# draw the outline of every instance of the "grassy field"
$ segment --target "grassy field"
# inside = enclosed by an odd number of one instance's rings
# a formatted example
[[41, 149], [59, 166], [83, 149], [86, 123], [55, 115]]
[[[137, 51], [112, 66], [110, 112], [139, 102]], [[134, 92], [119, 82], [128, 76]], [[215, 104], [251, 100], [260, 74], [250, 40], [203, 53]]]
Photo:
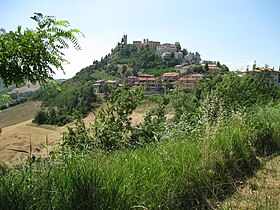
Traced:
[[280, 209], [280, 155], [267, 159], [264, 159], [264, 164], [261, 170], [260, 170], [251, 178], [247, 180], [239, 187], [235, 193], [219, 205], [219, 209], [263, 209], [276, 210]]
[[36, 113], [40, 108], [41, 103], [36, 101], [30, 101], [32, 102], [28, 102], [3, 110], [1, 110], [0, 115], [0, 128], [7, 127], [11, 125], [17, 124], [24, 121], [32, 119], [36, 114]]
[[[233, 193], [240, 184], [253, 175], [262, 165], [259, 157], [265, 157], [278, 151], [280, 146], [280, 107], [274, 108], [261, 108], [252, 115], [246, 116], [237, 115], [212, 127], [205, 126], [201, 129], [186, 134], [184, 124], [180, 127], [173, 127], [172, 132], [166, 132], [164, 141], [152, 144], [136, 149], [126, 149], [110, 153], [96, 152], [91, 155], [76, 155], [68, 152], [63, 155], [37, 162], [30, 162], [24, 166], [13, 168], [9, 168], [4, 165], [0, 166], [0, 209], [39, 209], [43, 207], [47, 209], [175, 209], [204, 209], [216, 207], [215, 203], [221, 199], [224, 199]], [[268, 194], [255, 199], [263, 199], [264, 204], [273, 202]], [[277, 176], [277, 172], [273, 169], [267, 173]], [[230, 209], [233, 204], [225, 205], [225, 209]]]

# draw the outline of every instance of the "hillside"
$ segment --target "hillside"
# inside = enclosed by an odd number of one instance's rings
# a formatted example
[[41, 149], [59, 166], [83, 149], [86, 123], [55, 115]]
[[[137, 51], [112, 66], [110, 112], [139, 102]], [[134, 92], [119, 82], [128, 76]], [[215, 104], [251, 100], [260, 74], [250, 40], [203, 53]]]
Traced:
[[[91, 110], [97, 107], [99, 103], [99, 99], [95, 93], [94, 85], [97, 80], [113, 80], [116, 84], [125, 82], [128, 76], [136, 76], [141, 73], [152, 74], [159, 76], [166, 72], [176, 71], [174, 67], [178, 64], [185, 62], [192, 64], [191, 62], [198, 63], [200, 57], [199, 53], [193, 53], [189, 52], [185, 49], [181, 50], [176, 48], [176, 45], [166, 44], [167, 46], [171, 45], [171, 50], [178, 50], [177, 54], [188, 56], [195, 60], [183, 60], [183, 58], [176, 58], [174, 52], [168, 54], [168, 56], [163, 57], [160, 53], [150, 46], [151, 42], [147, 42], [140, 48], [133, 44], [119, 44], [106, 55], [98, 61], [95, 60], [92, 65], [84, 68], [72, 78], [62, 83], [59, 89], [55, 87], [50, 87], [45, 91], [35, 94], [34, 99], [42, 101], [43, 106], [51, 108], [52, 113], [42, 110], [41, 115], [44, 116], [51, 116], [51, 117], [39, 119], [39, 123], [48, 124], [64, 125], [72, 121], [75, 114], [77, 112], [84, 116]], [[109, 93], [111, 85], [105, 85], [103, 92]]]
[[40, 108], [41, 103], [39, 102], [25, 102], [25, 103], [11, 107], [0, 112], [0, 128], [8, 127], [9, 126], [23, 122], [27, 120], [33, 119], [36, 114], [36, 113]]
[[[2, 128], [2, 132], [0, 135], [0, 163], [3, 162], [9, 165], [15, 165], [23, 163], [27, 158], [29, 154], [15, 151], [11, 149], [30, 151], [29, 150], [30, 142], [31, 139], [32, 149], [33, 147], [32, 154], [37, 156], [46, 155], [46, 149], [41, 145], [46, 143], [46, 138], [48, 138], [48, 142], [50, 150], [57, 147], [61, 141], [62, 137], [62, 133], [67, 131], [67, 126], [71, 126], [71, 124], [62, 127], [52, 126], [36, 126], [32, 124], [32, 120], [40, 106], [40, 102], [29, 102], [19, 105], [3, 110], [0, 114], [0, 128]], [[149, 109], [155, 105], [153, 104], [145, 104], [140, 106], [132, 113], [131, 118], [131, 123], [136, 124], [143, 121], [143, 116], [147, 109]], [[88, 128], [92, 122], [94, 118], [94, 114], [90, 113], [87, 117], [83, 119]]]

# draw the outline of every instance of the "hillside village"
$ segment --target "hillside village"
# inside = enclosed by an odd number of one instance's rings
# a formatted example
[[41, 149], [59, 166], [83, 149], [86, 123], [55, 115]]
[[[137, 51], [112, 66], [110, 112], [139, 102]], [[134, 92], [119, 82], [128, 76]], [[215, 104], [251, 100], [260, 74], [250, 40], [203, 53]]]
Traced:
[[[180, 43], [176, 42], [174, 44], [166, 43], [161, 44], [159, 41], [151, 41], [147, 38], [142, 41], [133, 41], [133, 46], [136, 46], [138, 52], [146, 48], [154, 52], [161, 57], [162, 60], [177, 60], [179, 64], [174, 66], [171, 72], [166, 72], [158, 77], [152, 74], [146, 74], [145, 71], [137, 75], [131, 75], [119, 81], [115, 80], [97, 80], [94, 86], [94, 91], [97, 93], [102, 93], [105, 85], [119, 86], [121, 83], [125, 82], [132, 88], [144, 85], [146, 94], [158, 94], [163, 92], [164, 88], [174, 89], [175, 88], [182, 88], [194, 90], [198, 81], [207, 79], [207, 74], [216, 73], [221, 73], [225, 68], [228, 72], [228, 68], [224, 65], [223, 66], [218, 62], [206, 60], [202, 60], [200, 54], [197, 52], [193, 53], [181, 48]], [[271, 82], [277, 85], [280, 85], [280, 66], [278, 70], [274, 70], [274, 68], [262, 67], [256, 67], [256, 62], [251, 70], [248, 69], [243, 72], [239, 72], [238, 76], [260, 72], [267, 72], [266, 76], [269, 80]], [[128, 45], [127, 36], [125, 34], [117, 46], [124, 46]]]

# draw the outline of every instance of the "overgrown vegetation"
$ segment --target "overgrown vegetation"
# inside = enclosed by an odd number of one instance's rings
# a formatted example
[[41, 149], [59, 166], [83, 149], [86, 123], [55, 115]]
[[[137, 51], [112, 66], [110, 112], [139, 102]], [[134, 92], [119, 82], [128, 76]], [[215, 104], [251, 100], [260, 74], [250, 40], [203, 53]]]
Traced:
[[48, 109], [41, 109], [37, 114], [33, 122], [39, 124], [64, 125], [72, 121], [75, 114], [77, 112], [83, 116], [93, 109], [95, 105], [98, 101], [97, 97], [94, 92], [92, 83], [90, 82], [81, 84], [79, 83], [75, 84], [75, 87], [69, 88], [67, 84], [62, 86], [60, 90], [55, 87], [51, 87], [46, 91], [38, 93], [34, 98], [37, 99], [42, 99], [44, 107], [51, 107]]
[[[132, 208], [155, 209], [168, 209], [213, 208], [212, 201], [225, 198], [245, 178], [252, 175], [261, 165], [260, 157], [280, 153], [280, 118], [279, 91], [265, 79], [265, 75], [250, 75], [239, 78], [236, 73], [225, 74], [229, 70], [223, 65], [216, 63], [222, 70], [221, 74], [208, 74], [211, 79], [199, 83], [196, 91], [171, 90], [157, 97], [151, 97], [158, 105], [147, 112], [143, 122], [134, 126], [131, 123], [130, 115], [143, 98], [143, 89], [128, 89], [126, 85], [111, 91], [104, 97], [106, 101], [98, 111], [91, 127], [87, 128], [80, 116], [93, 108], [97, 100], [92, 84], [95, 79], [103, 76], [117, 78], [136, 74], [147, 69], [173, 67], [179, 62], [172, 56], [164, 61], [147, 46], [138, 51], [134, 45], [118, 45], [109, 55], [78, 73], [76, 77], [62, 84], [61, 89], [51, 88], [46, 92], [37, 93], [37, 99], [41, 99], [47, 108], [38, 112], [34, 122], [41, 124], [66, 124], [76, 115], [76, 126], [69, 128], [60, 145], [47, 158], [38, 158], [32, 155], [32, 147], [30, 139], [29, 159], [26, 164], [13, 168], [0, 164], [0, 209], [128, 209]], [[76, 29], [65, 31], [57, 26], [68, 27], [68, 21], [57, 21], [52, 17], [36, 13], [33, 18], [39, 25], [38, 31], [27, 30], [22, 33], [20, 26], [16, 32], [0, 31], [0, 44], [13, 50], [3, 49], [2, 58], [0, 75], [6, 84], [23, 82], [27, 78], [34, 82], [38, 81], [43, 82], [51, 78], [52, 70], [50, 64], [62, 69], [63, 55], [59, 49], [69, 47], [65, 40], [69, 39], [79, 49], [75, 34], [81, 33]], [[10, 71], [27, 70], [27, 74], [10, 77]], [[22, 65], [10, 58], [10, 51], [16, 52], [17, 61], [22, 61]], [[25, 46], [23, 53], [17, 52], [19, 41]], [[25, 52], [31, 52], [43, 56], [34, 58]], [[33, 37], [36, 41], [32, 42], [32, 46], [27, 45]], [[4, 96], [3, 104], [10, 98]], [[180, 50], [180, 44], [176, 42], [176, 47]], [[48, 149], [48, 138], [44, 148]], [[32, 68], [36, 73], [29, 73]], [[183, 48], [183, 54], [188, 52]], [[204, 70], [199, 67], [196, 71]]]
[[[208, 94], [202, 93], [198, 99], [193, 92], [173, 91], [153, 99], [158, 101], [158, 106], [147, 114], [143, 123], [136, 126], [130, 125], [129, 114], [135, 109], [141, 98], [141, 91], [128, 89], [124, 86], [120, 89], [113, 91], [108, 98], [107, 105], [97, 114], [92, 126], [87, 129], [81, 120], [65, 134], [62, 144], [50, 157], [43, 159], [30, 159], [27, 164], [16, 168], [1, 166], [0, 199], [0, 209], [24, 208], [35, 209], [43, 206], [47, 209], [125, 209], [134, 208], [167, 209], [206, 208], [214, 207], [212, 201], [224, 198], [235, 189], [244, 178], [253, 174], [261, 166], [260, 157], [278, 153], [280, 149], [280, 108], [277, 91], [264, 80], [263, 84], [266, 89], [256, 89], [252, 86], [247, 86], [247, 89], [239, 89], [242, 93], [236, 94], [229, 88], [218, 89], [230, 82], [236, 83], [240, 82], [240, 78], [231, 75], [222, 77], [220, 82], [210, 89]], [[246, 102], [241, 98], [246, 96], [246, 92], [253, 92], [255, 96]], [[166, 111], [173, 109], [174, 116], [169, 120], [166, 116]], [[230, 94], [236, 95], [236, 100], [225, 103]], [[241, 80], [253, 83], [258, 80], [251, 78], [241, 78]], [[239, 99], [244, 102], [243, 106], [239, 106]], [[267, 91], [274, 94], [265, 97]], [[255, 102], [263, 102], [256, 105]]]

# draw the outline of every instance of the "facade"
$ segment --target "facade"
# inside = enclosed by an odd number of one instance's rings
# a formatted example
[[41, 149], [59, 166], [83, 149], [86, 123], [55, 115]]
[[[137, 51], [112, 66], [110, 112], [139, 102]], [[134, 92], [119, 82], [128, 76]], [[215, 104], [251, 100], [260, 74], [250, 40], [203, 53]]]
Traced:
[[148, 39], [144, 39], [143, 42], [139, 41], [133, 41], [133, 45], [135, 45], [137, 47], [138, 51], [139, 51], [144, 48], [148, 45], [149, 49], [154, 50], [156, 50], [157, 46], [161, 45], [160, 44], [160, 42], [156, 41], [149, 41]]
[[155, 75], [141, 74], [138, 77], [134, 76], [129, 76], [127, 79], [128, 84], [132, 87], [144, 86], [145, 88], [145, 92], [146, 94], [153, 93], [159, 93], [161, 92], [163, 88], [162, 87], [162, 83], [160, 79], [161, 78], [157, 78], [153, 76]]
[[165, 43], [166, 44], [162, 44], [156, 47], [156, 51], [161, 55], [166, 52], [170, 53], [173, 52], [177, 52], [177, 48], [176, 48], [175, 44]]
[[205, 79], [205, 75], [201, 74], [190, 74], [184, 77], [197, 79], [199, 80], [202, 79]]
[[174, 82], [180, 78], [180, 73], [176, 72], [172, 72], [168, 73], [164, 73], [162, 76], [162, 82], [165, 83], [170, 83]]
[[[218, 68], [216, 64], [208, 64], [209, 73], [210, 72], [217, 72], [220, 70], [219, 66]], [[204, 64], [201, 64], [201, 66], [205, 69], [206, 64], [202, 63]]]
[[194, 89], [196, 84], [198, 80], [197, 78], [190, 78], [186, 77], [182, 77], [180, 78], [175, 82], [175, 86], [178, 87], [183, 88]]

